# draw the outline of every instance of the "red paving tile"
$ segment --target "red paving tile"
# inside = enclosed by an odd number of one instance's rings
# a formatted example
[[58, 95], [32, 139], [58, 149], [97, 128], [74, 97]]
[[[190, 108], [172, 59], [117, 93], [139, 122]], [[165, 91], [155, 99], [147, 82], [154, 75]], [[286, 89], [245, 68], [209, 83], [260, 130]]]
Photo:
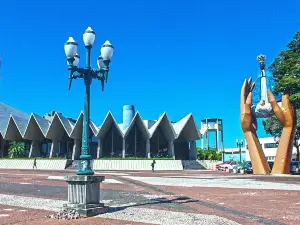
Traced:
[[[11, 179], [13, 178], [0, 178], [0, 182], [3, 183], [9, 183], [22, 184], [27, 185], [25, 184], [40, 185], [53, 186], [57, 187], [58, 186], [63, 187], [67, 187], [67, 183], [65, 181], [49, 180], [39, 180], [35, 179], [29, 180], [21, 180], [17, 178]], [[101, 185], [101, 189], [107, 190], [111, 190], [130, 191], [145, 191], [146, 189], [142, 187], [138, 187], [134, 185], [129, 182], [121, 184], [103, 183]], [[117, 178], [114, 180], [118, 180]]]
[[19, 224], [17, 225], [26, 224], [34, 225], [47, 224], [51, 225], [58, 224], [86, 224], [84, 225], [93, 224], [104, 224], [111, 225], [109, 224], [120, 225], [130, 224], [135, 225], [146, 225], [146, 223], [138, 223], [126, 221], [98, 218], [84, 218], [76, 220], [60, 220], [49, 218], [45, 216], [54, 214], [53, 212], [42, 210], [37, 210], [18, 207], [4, 205], [0, 205], [0, 224]]
[[60, 224], [71, 225], [75, 224], [82, 225], [82, 224], [87, 225], [93, 225], [97, 224], [106, 225], [149, 225], [146, 223], [141, 223], [126, 221], [112, 219], [96, 218], [86, 218], [74, 220], [60, 220], [43, 218], [41, 219], [37, 219], [29, 221], [25, 221], [18, 223], [14, 223], [14, 225], [21, 225], [25, 224], [32, 225], [39, 225], [43, 224], [48, 225], [55, 225]]
[[0, 205], [0, 223], [3, 224], [13, 224], [18, 223], [22, 224], [23, 222], [30, 221], [42, 218], [49, 214], [53, 213], [48, 211], [42, 210], [37, 210], [19, 207], [10, 206], [6, 205]]
[[[207, 209], [198, 206], [202, 202], [207, 203], [211, 203], [216, 206], [221, 206], [242, 212], [247, 213], [264, 218], [279, 221], [288, 224], [295, 224], [295, 221], [288, 221], [286, 218], [292, 219], [293, 216], [298, 214], [300, 205], [300, 196], [298, 191], [265, 190], [249, 189], [231, 189], [222, 188], [221, 190], [218, 188], [205, 188], [203, 187], [199, 188], [191, 187], [187, 188], [177, 187], [166, 187], [162, 186], [161, 189], [183, 195], [191, 198], [194, 200], [200, 200], [199, 204], [192, 203], [188, 203], [199, 209], [201, 213]], [[219, 210], [215, 210], [215, 215], [221, 215], [227, 218], [227, 216]], [[297, 221], [300, 223], [300, 216]], [[205, 212], [209, 214], [210, 210]]]
[[[233, 220], [242, 224], [259, 224], [257, 221], [245, 218], [245, 216], [238, 215], [238, 213], [245, 213], [257, 217], [279, 221], [285, 224], [300, 224], [300, 217], [295, 217], [298, 213], [300, 205], [300, 198], [299, 191], [268, 190], [246, 189], [216, 188], [195, 187], [183, 188], [185, 187], [156, 186], [156, 188], [176, 194], [176, 195], [185, 196], [200, 201], [197, 203], [183, 203], [183, 205], [191, 206], [192, 210], [186, 210], [186, 212], [194, 212], [221, 216]], [[7, 221], [19, 224], [82, 224], [81, 222], [88, 224], [142, 224], [140, 223], [133, 223], [115, 220], [96, 218], [90, 218], [76, 221], [58, 221], [51, 219], [41, 218], [48, 213], [47, 211], [27, 209], [31, 212], [26, 214], [26, 218], [22, 218], [22, 212], [14, 211], [2, 213], [1, 208], [17, 208], [8, 206], [0, 207], [0, 214], [13, 214], [17, 216], [2, 217], [0, 222]], [[37, 185], [58, 186], [68, 186], [64, 181], [46, 180], [47, 175], [58, 176], [63, 176], [68, 174], [55, 171], [16, 171], [7, 175], [0, 174], [0, 182], [17, 183], [32, 183]], [[138, 173], [123, 171], [119, 173], [125, 173], [131, 176], [155, 176], [159, 177], [164, 176], [213, 176], [217, 178], [232, 175], [227, 173], [208, 171], [190, 171], [146, 172]], [[127, 191], [146, 191], [152, 194], [161, 195], [161, 192], [150, 188], [151, 185], [135, 185], [141, 183], [136, 180], [134, 184], [127, 180], [119, 179], [124, 184], [101, 184], [101, 189], [113, 189]], [[289, 184], [295, 183], [299, 184], [299, 177], [294, 177], [295, 181], [290, 181], [268, 180], [268, 182], [277, 182]], [[166, 209], [160, 206], [147, 205], [139, 207], [147, 208]], [[118, 180], [118, 176], [103, 174], [106, 178]], [[18, 218], [25, 219], [18, 223]], [[37, 173], [45, 175], [36, 177]], [[260, 179], [256, 175], [252, 179]], [[233, 210], [230, 212], [221, 208]], [[21, 178], [32, 178], [27, 180]], [[1, 169], [0, 173], [5, 173]], [[118, 173], [114, 171], [109, 173]], [[19, 174], [27, 174], [25, 175], [17, 175]]]

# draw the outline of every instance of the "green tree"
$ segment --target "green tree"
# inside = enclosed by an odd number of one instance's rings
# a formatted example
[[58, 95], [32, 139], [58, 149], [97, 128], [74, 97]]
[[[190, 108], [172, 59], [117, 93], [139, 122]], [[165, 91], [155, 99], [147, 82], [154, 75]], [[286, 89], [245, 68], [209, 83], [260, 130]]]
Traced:
[[[274, 89], [274, 93], [276, 94], [280, 93], [289, 94], [291, 103], [296, 110], [295, 116], [297, 123], [295, 129], [295, 138], [293, 143], [297, 150], [297, 160], [299, 160], [299, 147], [298, 142], [300, 138], [300, 123], [299, 119], [300, 113], [300, 54], [300, 31], [296, 33], [296, 34], [291, 42], [287, 45], [288, 49], [281, 51], [279, 55], [270, 66], [269, 68], [272, 73], [274, 78], [276, 82]], [[280, 137], [282, 131], [282, 127], [280, 123], [275, 116], [273, 116], [263, 121], [263, 125], [266, 133], [270, 134], [275, 137]]]
[[[263, 125], [266, 132], [266, 133], [271, 135], [274, 137], [280, 137], [281, 135], [282, 130], [282, 126], [281, 124], [275, 116], [273, 116], [267, 119], [268, 120], [263, 121]], [[299, 143], [300, 137], [300, 109], [297, 109], [296, 112], [297, 124], [296, 122], [295, 137], [293, 143], [294, 147], [296, 147], [297, 151], [297, 161], [299, 161], [300, 154], [299, 156], [300, 147]]]
[[290, 95], [290, 100], [292, 104], [296, 109], [300, 108], [300, 31], [296, 33], [293, 39], [288, 45], [288, 49], [280, 52], [279, 56], [276, 58], [269, 68], [272, 73], [275, 80], [277, 82], [274, 88], [274, 93], [286, 93]]
[[216, 155], [216, 151], [214, 149], [211, 149], [207, 150], [207, 159], [209, 160], [213, 160], [217, 157], [215, 157]]
[[197, 158], [200, 160], [218, 160], [218, 161], [222, 160], [222, 152], [221, 152], [215, 151], [217, 150], [213, 148], [211, 149], [207, 149], [209, 150], [205, 149], [197, 148]]
[[198, 148], [197, 149], [197, 158], [200, 160], [206, 160], [206, 153], [204, 149]]
[[25, 144], [21, 142], [12, 142], [9, 147], [8, 154], [10, 158], [17, 158], [25, 156]]
[[215, 160], [221, 161], [222, 159], [222, 151], [221, 153], [220, 151], [216, 153], [216, 157]]

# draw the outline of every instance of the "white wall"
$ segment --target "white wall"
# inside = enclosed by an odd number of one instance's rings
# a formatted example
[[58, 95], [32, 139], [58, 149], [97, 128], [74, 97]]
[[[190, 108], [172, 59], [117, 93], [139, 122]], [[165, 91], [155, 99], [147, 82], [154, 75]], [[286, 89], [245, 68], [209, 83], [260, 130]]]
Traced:
[[[265, 144], [274, 144], [276, 143], [273, 137], [270, 137], [266, 138], [259, 138], [260, 143], [262, 146], [265, 156], [266, 157], [268, 161], [274, 161], [277, 151], [277, 147], [273, 148], [266, 148]], [[244, 146], [242, 149], [242, 151], [246, 151], [246, 161], [250, 161], [250, 157], [249, 152], [246, 148], [247, 143], [245, 139], [244, 141]], [[226, 152], [237, 152], [240, 150], [237, 148], [227, 148], [223, 150]], [[293, 155], [295, 156], [297, 152], [296, 148], [294, 146], [293, 151]]]

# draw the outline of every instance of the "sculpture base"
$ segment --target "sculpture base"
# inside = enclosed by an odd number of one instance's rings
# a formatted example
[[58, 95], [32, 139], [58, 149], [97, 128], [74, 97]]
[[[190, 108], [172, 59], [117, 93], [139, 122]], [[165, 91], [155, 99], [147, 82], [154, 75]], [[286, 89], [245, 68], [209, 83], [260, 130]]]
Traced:
[[70, 176], [65, 179], [68, 184], [68, 203], [63, 205], [63, 209], [74, 209], [82, 216], [90, 217], [91, 216], [95, 216], [99, 214], [105, 213], [107, 210], [103, 203], [100, 203], [100, 183], [106, 178], [103, 176], [85, 176], [82, 175], [78, 176]]

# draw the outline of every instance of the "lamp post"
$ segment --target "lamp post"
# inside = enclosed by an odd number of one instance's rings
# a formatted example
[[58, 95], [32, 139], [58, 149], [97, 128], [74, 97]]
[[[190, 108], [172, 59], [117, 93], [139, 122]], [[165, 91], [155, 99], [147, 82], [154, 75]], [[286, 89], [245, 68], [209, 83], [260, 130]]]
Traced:
[[95, 32], [89, 26], [83, 35], [83, 40], [86, 50], [86, 66], [83, 68], [78, 67], [80, 57], [77, 53], [78, 45], [72, 37], [69, 38], [64, 47], [67, 60], [69, 75], [69, 91], [71, 87], [73, 79], [82, 78], [85, 86], [84, 97], [83, 123], [82, 138], [82, 145], [80, 158], [81, 164], [76, 176], [67, 176], [66, 180], [68, 184], [68, 203], [63, 206], [66, 209], [75, 209], [80, 215], [89, 216], [93, 216], [106, 211], [104, 204], [100, 202], [100, 183], [106, 178], [103, 176], [95, 176], [90, 163], [92, 157], [90, 153], [89, 132], [90, 110], [90, 86], [93, 79], [100, 80], [103, 92], [104, 88], [104, 84], [108, 78], [109, 66], [114, 50], [113, 46], [107, 40], [102, 46], [100, 51], [102, 55], [98, 57], [97, 62], [99, 69], [92, 69], [90, 61], [92, 46], [95, 40]]
[[69, 90], [71, 89], [72, 81], [73, 79], [82, 78], [85, 84], [84, 99], [83, 121], [82, 144], [81, 153], [80, 158], [81, 162], [79, 170], [77, 171], [77, 175], [93, 175], [94, 173], [91, 167], [91, 162], [92, 157], [90, 153], [89, 134], [90, 108], [90, 86], [94, 78], [101, 81], [102, 92], [104, 89], [104, 82], [107, 82], [109, 69], [109, 65], [114, 51], [114, 47], [107, 40], [102, 46], [100, 51], [102, 55], [98, 57], [97, 63], [99, 69], [92, 69], [90, 61], [91, 55], [91, 50], [95, 40], [95, 32], [89, 26], [83, 34], [83, 40], [86, 50], [86, 64], [85, 68], [78, 67], [79, 60], [80, 58], [77, 52], [78, 45], [72, 37], [69, 38], [64, 47], [65, 52], [67, 59], [68, 68], [69, 74]]
[[275, 139], [274, 140], [277, 145], [279, 144], [279, 142], [280, 138], [277, 136], [273, 138]]
[[240, 162], [241, 164], [242, 160], [241, 149], [243, 146], [243, 140], [241, 139], [242, 140], [236, 139], [236, 143], [238, 148], [239, 148]]

